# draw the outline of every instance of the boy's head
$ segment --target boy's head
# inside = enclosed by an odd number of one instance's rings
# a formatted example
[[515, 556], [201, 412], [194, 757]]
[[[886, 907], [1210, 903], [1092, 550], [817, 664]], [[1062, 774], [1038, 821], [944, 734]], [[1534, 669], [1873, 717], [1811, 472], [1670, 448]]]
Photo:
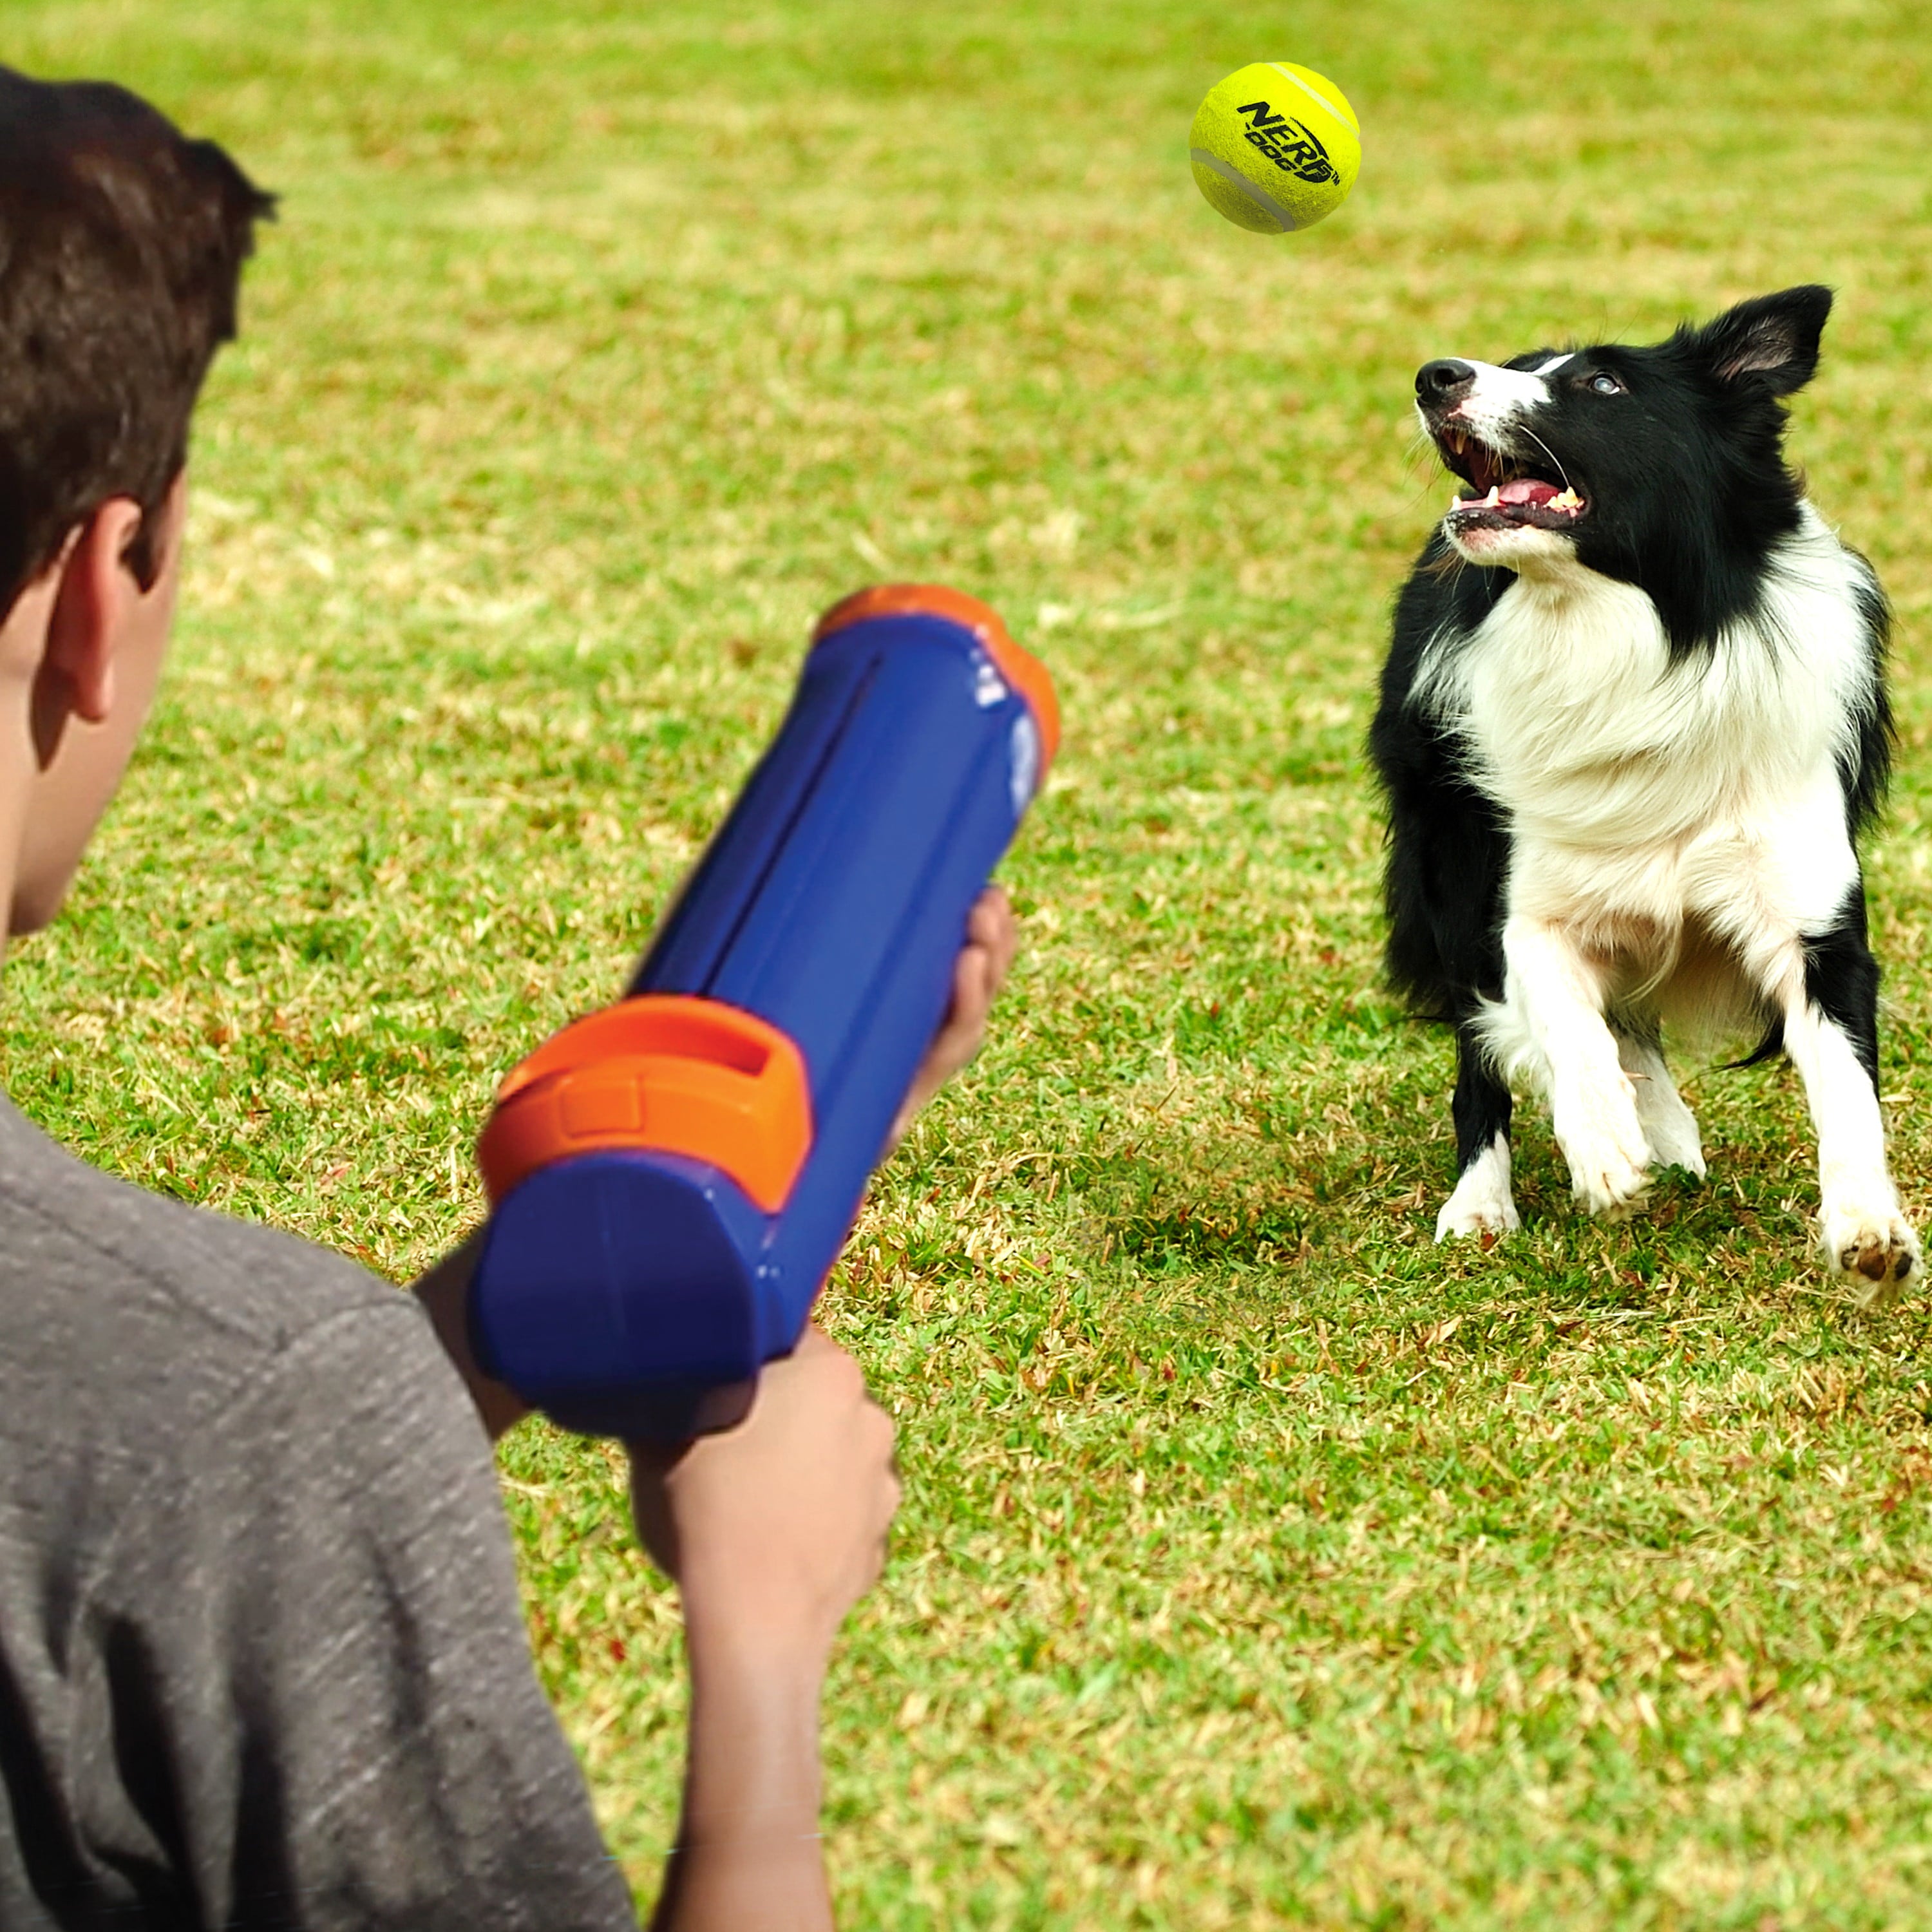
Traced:
[[10, 931], [27, 930], [52, 915], [120, 772], [151, 691], [172, 605], [190, 416], [214, 351], [234, 334], [238, 279], [259, 220], [273, 206], [217, 146], [184, 138], [161, 114], [122, 88], [98, 82], [42, 82], [0, 67], [0, 854]]

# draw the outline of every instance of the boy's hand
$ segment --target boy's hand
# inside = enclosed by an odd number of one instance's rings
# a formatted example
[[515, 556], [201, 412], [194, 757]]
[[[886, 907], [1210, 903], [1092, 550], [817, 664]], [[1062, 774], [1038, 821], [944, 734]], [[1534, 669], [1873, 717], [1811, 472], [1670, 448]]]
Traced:
[[648, 1551], [680, 1586], [694, 1665], [754, 1659], [764, 1668], [792, 1670], [817, 1680], [846, 1614], [880, 1573], [888, 1526], [901, 1496], [892, 1457], [892, 1422], [867, 1393], [857, 1363], [814, 1324], [790, 1357], [764, 1368], [748, 1417], [733, 1429], [674, 1448], [632, 1445], [632, 1504], [638, 1532]]
[[956, 964], [952, 1000], [940, 1026], [916, 1073], [887, 1139], [888, 1150], [902, 1138], [915, 1116], [950, 1077], [971, 1060], [983, 1042], [990, 1007], [1010, 968], [1018, 942], [1018, 922], [1004, 889], [994, 884], [984, 890], [969, 915], [967, 938]]
[[633, 1514], [642, 1541], [681, 1588], [692, 1682], [688, 1754], [678, 1843], [652, 1924], [653, 1932], [832, 1932], [832, 1918], [820, 1850], [818, 1704], [824, 1675], [838, 1625], [882, 1568], [886, 1532], [901, 1493], [892, 1461], [892, 1423], [867, 1394], [856, 1363], [814, 1326], [808, 1326], [794, 1355], [764, 1369], [749, 1414], [736, 1427], [671, 1450], [632, 1447]]

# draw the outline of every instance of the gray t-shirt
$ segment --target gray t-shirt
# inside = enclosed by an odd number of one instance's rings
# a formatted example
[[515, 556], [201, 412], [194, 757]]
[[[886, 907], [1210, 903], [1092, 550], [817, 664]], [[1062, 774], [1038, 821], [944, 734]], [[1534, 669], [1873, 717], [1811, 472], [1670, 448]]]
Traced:
[[534, 1678], [489, 1450], [466, 1394], [412, 1299], [334, 1257], [285, 1236], [144, 1193], [74, 1160], [0, 1099], [0, 1927], [10, 1932], [271, 1927], [402, 1932], [636, 1932], [626, 1888], [597, 1834], [579, 1770]]

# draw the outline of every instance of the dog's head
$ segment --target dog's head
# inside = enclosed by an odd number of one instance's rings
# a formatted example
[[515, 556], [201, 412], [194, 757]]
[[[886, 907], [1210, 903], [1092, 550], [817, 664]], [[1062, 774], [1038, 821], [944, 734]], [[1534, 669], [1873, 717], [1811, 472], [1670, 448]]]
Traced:
[[1416, 376], [1417, 406], [1424, 428], [1460, 486], [1442, 528], [1449, 543], [1471, 562], [1528, 572], [1576, 563], [1640, 586], [1656, 598], [1672, 635], [1704, 629], [1712, 616], [1696, 580], [1756, 572], [1770, 544], [1796, 526], [1801, 486], [1782, 460], [1783, 398], [1812, 376], [1832, 293], [1810, 285], [1746, 302], [1701, 328], [1684, 327], [1660, 344], [1539, 349], [1500, 365], [1454, 358], [1428, 362]]

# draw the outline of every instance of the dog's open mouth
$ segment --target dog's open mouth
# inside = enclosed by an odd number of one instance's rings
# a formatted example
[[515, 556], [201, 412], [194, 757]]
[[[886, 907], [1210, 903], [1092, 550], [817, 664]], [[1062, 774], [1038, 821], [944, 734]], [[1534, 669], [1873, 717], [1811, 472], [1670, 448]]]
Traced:
[[1547, 457], [1526, 459], [1493, 446], [1451, 422], [1434, 426], [1432, 435], [1445, 464], [1472, 492], [1454, 500], [1449, 515], [1460, 527], [1532, 526], [1556, 530], [1570, 527], [1588, 511], [1588, 502], [1560, 475], [1553, 479], [1539, 471], [1555, 466]]

